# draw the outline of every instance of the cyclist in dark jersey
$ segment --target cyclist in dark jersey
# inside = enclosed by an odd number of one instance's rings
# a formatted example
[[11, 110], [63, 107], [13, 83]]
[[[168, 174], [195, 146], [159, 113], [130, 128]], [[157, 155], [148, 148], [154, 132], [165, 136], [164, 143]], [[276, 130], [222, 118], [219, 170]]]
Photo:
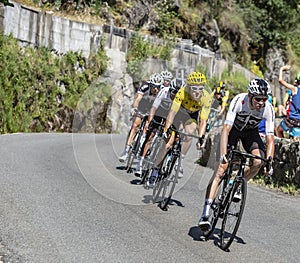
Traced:
[[[275, 115], [273, 106], [268, 100], [268, 94], [270, 91], [270, 87], [267, 81], [260, 79], [252, 79], [248, 86], [248, 93], [239, 94], [233, 98], [230, 104], [224, 125], [222, 130], [220, 142], [220, 160], [210, 181], [207, 187], [205, 201], [201, 218], [200, 217], [199, 226], [203, 231], [207, 231], [210, 227], [210, 223], [208, 220], [210, 206], [215, 197], [218, 186], [228, 166], [228, 161], [226, 157], [227, 150], [233, 146], [237, 145], [238, 140], [241, 140], [244, 149], [249, 153], [263, 157], [265, 156], [265, 146], [259, 134], [258, 129], [259, 124], [264, 118], [266, 121], [265, 130], [266, 134], [266, 142], [267, 146], [266, 151], [266, 157], [273, 157], [274, 151], [274, 121]], [[255, 159], [253, 161], [253, 165], [245, 171], [245, 177], [247, 181], [256, 175], [263, 163], [261, 160]], [[240, 200], [240, 195], [237, 194], [236, 198]], [[272, 173], [272, 169], [267, 172]]]
[[[150, 110], [147, 124], [145, 128], [148, 129], [144, 145], [142, 147], [141, 155], [138, 163], [136, 169], [136, 175], [141, 177], [142, 171], [142, 164], [145, 157], [148, 151], [151, 142], [155, 134], [155, 132], [159, 127], [158, 123], [163, 123], [170, 109], [173, 100], [178, 90], [183, 86], [184, 82], [180, 79], [173, 79], [170, 83], [170, 85], [162, 88], [156, 97]], [[156, 123], [152, 122], [153, 119]]]
[[119, 157], [119, 162], [125, 162], [128, 156], [129, 149], [135, 134], [142, 121], [142, 117], [149, 112], [150, 109], [158, 93], [161, 88], [163, 83], [163, 79], [160, 74], [154, 73], [150, 78], [150, 80], [142, 85], [139, 89], [132, 105], [131, 115], [132, 113], [133, 119], [132, 126], [127, 137], [125, 148], [121, 155]]

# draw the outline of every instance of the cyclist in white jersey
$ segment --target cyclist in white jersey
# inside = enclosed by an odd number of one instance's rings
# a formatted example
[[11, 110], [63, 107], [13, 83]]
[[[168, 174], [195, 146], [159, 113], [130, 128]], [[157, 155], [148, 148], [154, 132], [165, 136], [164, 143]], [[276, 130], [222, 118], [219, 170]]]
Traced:
[[[199, 226], [204, 232], [210, 228], [210, 223], [208, 220], [210, 206], [216, 194], [219, 183], [225, 172], [228, 166], [228, 161], [226, 157], [227, 150], [233, 146], [237, 145], [238, 140], [241, 140], [244, 149], [249, 153], [263, 157], [269, 157], [273, 158], [274, 150], [274, 119], [275, 117], [273, 105], [268, 101], [268, 95], [270, 88], [268, 82], [262, 79], [252, 79], [248, 86], [248, 93], [243, 93], [234, 97], [230, 104], [224, 125], [222, 130], [220, 142], [220, 160], [210, 181], [207, 187], [204, 208], [199, 222]], [[247, 181], [257, 174], [263, 164], [261, 160], [255, 159], [253, 161], [253, 165], [245, 171], [245, 177]], [[266, 119], [266, 142], [267, 146], [265, 152], [265, 146], [258, 132], [258, 126], [262, 119]], [[237, 194], [236, 198], [239, 199], [239, 195]], [[272, 169], [267, 172], [272, 173]]]

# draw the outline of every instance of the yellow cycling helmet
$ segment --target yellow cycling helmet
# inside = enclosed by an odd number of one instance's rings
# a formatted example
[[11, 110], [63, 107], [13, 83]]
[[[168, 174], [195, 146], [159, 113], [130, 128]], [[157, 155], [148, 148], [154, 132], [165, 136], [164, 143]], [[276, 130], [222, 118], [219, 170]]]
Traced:
[[206, 83], [206, 78], [202, 73], [198, 72], [193, 72], [189, 74], [187, 78], [187, 81], [186, 81], [188, 85], [202, 85]]

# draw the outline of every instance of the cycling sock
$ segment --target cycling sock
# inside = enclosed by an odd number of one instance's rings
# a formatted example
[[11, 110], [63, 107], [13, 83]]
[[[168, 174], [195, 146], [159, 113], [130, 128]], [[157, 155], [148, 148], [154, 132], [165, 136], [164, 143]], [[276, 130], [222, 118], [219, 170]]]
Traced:
[[128, 154], [130, 147], [130, 145], [126, 145], [125, 148], [125, 150]]
[[142, 167], [143, 162], [144, 158], [143, 156], [140, 156], [139, 163], [139, 167]]
[[208, 217], [209, 216], [209, 212], [210, 206], [211, 205], [213, 201], [212, 199], [207, 199], [206, 197], [205, 202], [205, 204], [204, 204], [202, 216], [204, 217]]

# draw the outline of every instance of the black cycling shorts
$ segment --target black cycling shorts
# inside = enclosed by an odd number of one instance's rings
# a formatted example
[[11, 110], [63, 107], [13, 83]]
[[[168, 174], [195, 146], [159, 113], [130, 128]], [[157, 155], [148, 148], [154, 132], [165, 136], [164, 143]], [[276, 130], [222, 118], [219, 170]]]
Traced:
[[232, 146], [236, 147], [239, 139], [240, 140], [241, 140], [243, 147], [244, 148], [246, 152], [251, 153], [254, 149], [258, 149], [260, 150], [260, 154], [264, 159], [265, 153], [265, 145], [261, 138], [259, 134], [258, 129], [254, 129], [250, 130], [242, 131], [237, 130], [235, 127], [232, 127], [229, 134], [228, 141], [228, 149], [232, 148], [230, 147]]
[[184, 126], [193, 122], [197, 124], [198, 124], [199, 112], [200, 111], [193, 112], [189, 112], [184, 109], [185, 108], [180, 107], [180, 108], [176, 115], [174, 119], [173, 124], [176, 128], [177, 130], [180, 126], [181, 123]]

